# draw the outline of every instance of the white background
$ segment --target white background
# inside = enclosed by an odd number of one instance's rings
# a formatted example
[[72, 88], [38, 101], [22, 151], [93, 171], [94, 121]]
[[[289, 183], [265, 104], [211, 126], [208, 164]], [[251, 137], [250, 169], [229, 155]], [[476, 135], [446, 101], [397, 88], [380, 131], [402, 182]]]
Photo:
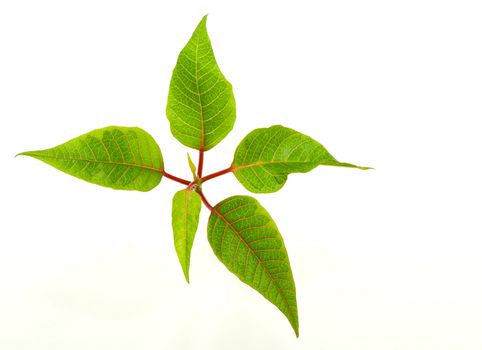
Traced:
[[[8, 350], [207, 349], [321, 349], [325, 350], [402, 349], [482, 349], [482, 228], [481, 219], [482, 13], [479, 1], [166, 1], [16, 1], [0, 2], [0, 114], [2, 128], [0, 154], [0, 348]], [[305, 175], [292, 175], [280, 193], [256, 196], [276, 220], [288, 249], [297, 286], [300, 320], [300, 339], [296, 339], [286, 319], [277, 309], [227, 271], [214, 257], [204, 233], [209, 212], [204, 210], [192, 254], [190, 286], [186, 284], [174, 251], [170, 220], [171, 197], [181, 186], [166, 179], [150, 193], [114, 191], [82, 182], [31, 158], [13, 158], [20, 151], [48, 148], [93, 129], [110, 125], [139, 126], [151, 133], [160, 144], [168, 171], [189, 178], [186, 151], [170, 134], [165, 109], [170, 76], [179, 52], [204, 14], [209, 13], [208, 28], [219, 65], [234, 87], [238, 111], [234, 131], [217, 147], [206, 154], [206, 174], [229, 166], [236, 145], [251, 129], [281, 123], [320, 140], [339, 160], [376, 167], [374, 171], [321, 167]], [[248, 194], [231, 174], [206, 184], [205, 193], [213, 204], [233, 194]]]

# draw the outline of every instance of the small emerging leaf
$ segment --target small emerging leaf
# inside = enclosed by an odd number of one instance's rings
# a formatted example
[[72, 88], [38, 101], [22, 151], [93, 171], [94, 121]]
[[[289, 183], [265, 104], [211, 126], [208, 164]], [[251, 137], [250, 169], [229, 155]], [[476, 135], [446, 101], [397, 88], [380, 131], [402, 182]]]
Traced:
[[308, 136], [286, 127], [276, 125], [268, 128], [255, 129], [244, 138], [236, 149], [232, 166], [232, 170], [239, 181], [245, 188], [254, 193], [266, 193], [275, 192], [282, 188], [286, 181], [289, 174], [294, 173], [305, 173], [320, 165], [325, 165], [356, 168], [365, 170], [370, 168], [357, 166], [352, 164], [339, 162], [319, 143]]
[[189, 152], [187, 155], [188, 159], [188, 163], [192, 174], [194, 179], [198, 179], [197, 178], [196, 170], [197, 170], [195, 165], [192, 160], [189, 154]]
[[276, 225], [266, 210], [254, 198], [247, 196], [233, 196], [219, 203], [213, 209], [208, 224], [208, 239], [216, 255], [223, 264], [242, 281], [256, 290], [277, 307], [287, 317], [295, 332], [298, 337], [298, 316], [295, 285], [285, 245]]
[[189, 283], [189, 271], [191, 250], [198, 225], [201, 206], [201, 198], [199, 194], [188, 189], [184, 189], [176, 193], [173, 198], [172, 213], [172, 223], [174, 238], [175, 248], [187, 282]]
[[136, 127], [125, 127], [112, 126], [94, 130], [53, 148], [37, 151], [24, 152], [19, 154], [34, 157], [66, 173], [86, 181], [99, 185], [116, 189], [129, 190], [148, 191], [157, 186], [161, 180], [163, 168], [163, 159], [159, 147], [153, 138], [145, 131]]
[[189, 41], [180, 53], [172, 75], [169, 91], [166, 113], [174, 137], [183, 144], [189, 147], [200, 150], [209, 150], [217, 144], [232, 130], [235, 121], [236, 107], [231, 84], [226, 79], [217, 65], [206, 27], [207, 16], [205, 16], [198, 25]]

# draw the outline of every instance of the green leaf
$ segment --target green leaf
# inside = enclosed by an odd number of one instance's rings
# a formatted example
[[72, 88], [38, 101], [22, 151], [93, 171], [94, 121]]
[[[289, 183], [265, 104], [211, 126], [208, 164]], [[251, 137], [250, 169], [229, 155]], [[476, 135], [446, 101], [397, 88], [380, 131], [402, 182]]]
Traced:
[[282, 238], [274, 222], [266, 210], [254, 198], [247, 196], [233, 196], [222, 201], [213, 208], [208, 224], [208, 239], [215, 254], [224, 265], [242, 281], [256, 290], [276, 306], [287, 317], [295, 332], [298, 337], [298, 317], [295, 286], [286, 249]]
[[305, 173], [320, 165], [325, 165], [356, 168], [365, 170], [369, 167], [360, 167], [352, 164], [339, 162], [319, 143], [311, 138], [294, 130], [278, 125], [267, 128], [255, 129], [244, 138], [236, 149], [232, 166], [232, 170], [239, 181], [245, 188], [254, 193], [268, 193], [275, 192], [282, 188], [286, 181], [289, 174], [294, 173]]
[[235, 120], [236, 109], [232, 86], [226, 79], [217, 65], [206, 28], [206, 15], [198, 25], [189, 41], [180, 53], [172, 75], [167, 104], [166, 114], [170, 123], [171, 131], [175, 138], [183, 144], [189, 147], [200, 150], [209, 150], [217, 144], [232, 130]]
[[189, 278], [190, 256], [194, 239], [198, 225], [201, 206], [201, 198], [199, 194], [188, 189], [184, 189], [176, 193], [173, 198], [172, 213], [172, 224], [174, 235], [175, 248], [187, 282], [189, 283]]
[[136, 127], [127, 127], [109, 126], [101, 129], [97, 129], [73, 139], [53, 148], [44, 150], [23, 152], [19, 154], [34, 157], [68, 174], [89, 182], [114, 189], [148, 191], [157, 186], [162, 178], [163, 167], [163, 158], [159, 147], [153, 138], [145, 131]]
[[196, 170], [197, 170], [195, 165], [192, 160], [188, 152], [187, 156], [188, 158], [188, 162], [192, 175], [193, 175], [193, 179], [197, 179], [197, 177]]

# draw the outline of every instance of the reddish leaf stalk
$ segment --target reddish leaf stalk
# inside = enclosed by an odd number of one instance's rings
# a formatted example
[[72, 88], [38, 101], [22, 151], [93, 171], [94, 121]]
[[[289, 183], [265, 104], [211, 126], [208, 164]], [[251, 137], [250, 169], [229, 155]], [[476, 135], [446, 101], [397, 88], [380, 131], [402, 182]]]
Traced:
[[231, 166], [227, 168], [211, 174], [205, 176], [200, 179], [202, 183], [209, 180], [220, 176], [231, 172], [233, 171], [233, 168]]
[[173, 175], [170, 174], [164, 170], [161, 171], [161, 172], [165, 177], [170, 179], [174, 181], [185, 185], [189, 185], [191, 182]]
[[201, 197], [202, 201], [207, 208], [211, 211], [213, 211], [213, 208], [207, 200], [202, 191], [199, 191], [198, 193]]
[[199, 150], [199, 159], [198, 164], [197, 175], [200, 179], [202, 176], [203, 167], [204, 159], [204, 150], [200, 149], [202, 150]]

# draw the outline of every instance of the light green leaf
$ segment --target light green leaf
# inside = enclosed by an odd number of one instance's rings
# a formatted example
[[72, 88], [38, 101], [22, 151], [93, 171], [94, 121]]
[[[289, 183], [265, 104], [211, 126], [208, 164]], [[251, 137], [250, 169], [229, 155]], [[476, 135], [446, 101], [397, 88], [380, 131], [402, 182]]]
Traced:
[[305, 173], [320, 165], [325, 165], [356, 168], [365, 170], [369, 167], [360, 167], [352, 164], [339, 162], [319, 143], [311, 138], [294, 130], [278, 125], [267, 128], [255, 129], [245, 137], [237, 147], [232, 165], [232, 170], [236, 177], [245, 188], [254, 193], [266, 193], [275, 192], [282, 188], [287, 180], [288, 174], [295, 173]]
[[184, 189], [176, 193], [173, 198], [172, 213], [172, 224], [174, 235], [175, 248], [185, 276], [187, 282], [189, 283], [189, 278], [190, 256], [194, 239], [198, 225], [201, 206], [201, 198], [199, 194], [188, 189]]
[[148, 191], [157, 186], [161, 180], [164, 166], [161, 152], [155, 140], [145, 131], [136, 127], [125, 127], [112, 126], [94, 130], [53, 148], [44, 150], [23, 152], [19, 154], [34, 157], [66, 173], [86, 181], [99, 185], [116, 189], [129, 190]]
[[208, 239], [216, 255], [223, 264], [242, 281], [256, 290], [276, 306], [287, 317], [295, 332], [298, 337], [298, 315], [296, 297], [296, 291], [288, 256], [283, 240], [274, 222], [266, 210], [254, 198], [247, 196], [233, 196], [219, 203], [213, 209], [208, 224]]
[[187, 156], [188, 158], [188, 162], [192, 175], [193, 175], [193, 179], [197, 179], [197, 177], [196, 170], [197, 170], [195, 165], [192, 160], [188, 152]]
[[166, 114], [170, 123], [171, 131], [175, 138], [183, 144], [189, 147], [200, 150], [209, 150], [217, 144], [232, 130], [235, 120], [236, 109], [232, 86], [226, 79], [217, 65], [206, 27], [207, 16], [205, 16], [198, 25], [189, 41], [180, 53], [172, 75], [167, 104]]

